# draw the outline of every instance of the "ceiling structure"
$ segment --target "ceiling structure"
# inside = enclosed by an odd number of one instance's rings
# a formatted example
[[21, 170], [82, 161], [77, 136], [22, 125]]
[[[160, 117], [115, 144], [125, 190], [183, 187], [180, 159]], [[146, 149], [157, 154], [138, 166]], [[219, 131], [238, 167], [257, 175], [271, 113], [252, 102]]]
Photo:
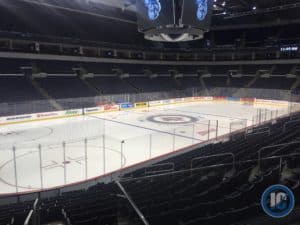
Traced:
[[[6, 31], [13, 32], [26, 33], [62, 37], [67, 37], [75, 39], [120, 43], [124, 44], [145, 45], [143, 34], [139, 33], [137, 29], [135, 0], [0, 0], [0, 32]], [[239, 31], [252, 28], [281, 27], [285, 28], [286, 25], [296, 24], [300, 24], [300, 0], [211, 0], [213, 3], [213, 14], [211, 31], [224, 31], [229, 32], [228, 38], [235, 39], [235, 37], [230, 37], [233, 30]]]
[[[243, 23], [248, 24], [252, 20], [256, 23], [258, 19], [262, 21], [276, 22], [279, 25], [281, 20], [282, 22], [287, 21], [295, 22], [295, 20], [300, 20], [299, 12], [300, 8], [300, 0], [212, 0], [214, 5], [214, 12], [213, 27], [225, 25], [233, 21], [235, 25], [237, 19], [242, 26]], [[136, 12], [135, 3], [136, 0], [15, 0], [18, 1], [22, 1], [30, 3], [41, 4], [56, 8], [59, 7], [66, 10], [76, 10], [83, 13], [92, 13], [99, 16], [108, 16], [107, 13], [110, 13], [111, 19], [125, 20], [122, 22], [135, 23], [135, 16], [132, 15]]]

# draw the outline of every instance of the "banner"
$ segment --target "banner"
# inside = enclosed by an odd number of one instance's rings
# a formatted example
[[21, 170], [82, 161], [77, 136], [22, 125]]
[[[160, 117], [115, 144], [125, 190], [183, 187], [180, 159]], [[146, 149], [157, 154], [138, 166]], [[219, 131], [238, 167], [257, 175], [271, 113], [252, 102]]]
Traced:
[[241, 98], [240, 101], [242, 104], [249, 105], [253, 105], [255, 101], [255, 98]]
[[64, 111], [57, 111], [55, 112], [49, 112], [41, 113], [37, 113], [36, 116], [38, 119], [49, 118], [51, 118], [61, 116], [64, 114]]
[[228, 97], [227, 100], [230, 101], [236, 102], [240, 102], [240, 98], [238, 97]]
[[104, 107], [102, 107], [104, 106], [100, 107], [86, 108], [84, 110], [84, 114], [91, 114], [100, 113], [104, 112]]
[[160, 100], [156, 101], [151, 101], [149, 102], [149, 106], [158, 106], [163, 104], [164, 103]]
[[119, 105], [111, 104], [105, 104], [107, 105], [103, 105], [104, 109], [104, 111], [119, 111], [120, 110], [120, 106]]
[[202, 102], [208, 101], [212, 101], [213, 99], [213, 97], [205, 96], [207, 97], [200, 96], [196, 96], [195, 98], [194, 96], [194, 101], [204, 101]]
[[213, 100], [216, 101], [223, 102], [221, 101], [226, 101], [227, 99], [227, 97], [219, 96], [215, 97], [213, 97]]
[[135, 108], [141, 108], [148, 107], [148, 102], [139, 102], [135, 103]]
[[165, 100], [162, 100], [162, 104], [167, 105], [167, 104], [171, 104], [171, 100], [169, 99]]
[[287, 107], [289, 106], [289, 102], [286, 101], [272, 100], [256, 99], [255, 101], [255, 105], [258, 105], [259, 107], [263, 106], [282, 107]]
[[183, 98], [183, 101], [186, 102], [193, 102], [194, 101], [194, 97], [186, 97], [188, 98]]
[[120, 106], [121, 109], [125, 109], [134, 108], [134, 104], [132, 103], [121, 103]]
[[171, 103], [175, 104], [182, 103], [184, 99], [182, 98], [177, 98], [175, 99], [171, 99]]
[[65, 116], [73, 116], [82, 115], [82, 111], [84, 110], [80, 109], [72, 109], [74, 110], [69, 110], [65, 111]]
[[17, 115], [18, 116], [1, 117], [0, 120], [0, 124], [11, 124], [23, 122], [38, 121], [43, 120], [60, 118], [76, 116], [82, 115], [82, 109], [74, 109], [76, 110], [59, 111], [49, 112], [45, 112], [33, 114]]
[[32, 120], [36, 118], [36, 115], [34, 114], [28, 114], [24, 115], [19, 115], [15, 116], [3, 117], [3, 123], [10, 123], [21, 122], [28, 121]]
[[252, 104], [255, 100], [255, 98], [240, 98], [240, 101], [243, 102], [252, 102]]

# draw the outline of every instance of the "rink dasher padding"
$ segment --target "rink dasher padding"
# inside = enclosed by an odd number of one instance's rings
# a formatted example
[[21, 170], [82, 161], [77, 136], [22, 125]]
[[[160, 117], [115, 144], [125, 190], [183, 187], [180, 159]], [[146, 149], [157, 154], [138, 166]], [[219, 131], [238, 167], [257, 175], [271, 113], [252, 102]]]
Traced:
[[72, 110], [60, 111], [46, 112], [30, 114], [20, 115], [5, 117], [0, 117], [0, 125], [5, 125], [16, 124], [32, 122], [50, 120], [56, 119], [60, 119], [74, 117], [81, 116], [83, 111], [83, 109], [76, 109]]
[[[291, 103], [290, 102], [286, 101], [271, 100], [251, 98], [226, 97], [222, 96], [218, 96], [214, 97], [210, 96], [195, 96], [193, 97], [179, 98], [160, 100], [140, 102], [132, 103], [128, 102], [117, 104], [105, 104], [94, 107], [61, 111], [46, 112], [30, 114], [12, 116], [4, 117], [0, 117], [0, 125], [6, 125], [24, 123], [57, 119], [61, 119], [86, 115], [99, 114], [118, 111], [135, 110], [143, 110], [157, 107], [161, 107], [175, 105], [200, 104], [209, 104], [214, 103], [214, 104], [230, 102], [231, 103], [243, 104], [252, 105], [256, 108], [264, 108], [273, 107], [288, 108]], [[293, 103], [291, 104], [295, 104], [300, 105], [300, 103]]]
[[[69, 183], [65, 185], [62, 185], [49, 188], [45, 188], [41, 190], [34, 190], [15, 193], [0, 194], [0, 198], [1, 200], [0, 205], [11, 204], [20, 202], [25, 201], [29, 201], [34, 200], [37, 198], [42, 199], [46, 199], [52, 197], [59, 196], [63, 193], [80, 190], [85, 190], [101, 182], [112, 182], [119, 179], [120, 175], [127, 173], [129, 173], [142, 168], [172, 157], [186, 153], [195, 149], [212, 143], [228, 141], [231, 136], [241, 132], [245, 132], [250, 129], [256, 126], [256, 124], [241, 129], [230, 133], [225, 134], [215, 138], [178, 149], [174, 151], [170, 152], [154, 157], [150, 159], [144, 160], [132, 165], [127, 166], [123, 168], [100, 175], [99, 176], [90, 178], [86, 180]], [[274, 119], [270, 119], [261, 123], [260, 125], [267, 124]], [[288, 115], [280, 115], [277, 119], [283, 118]]]
[[[195, 148], [203, 146], [207, 144], [212, 143], [229, 140], [227, 139], [236, 133], [245, 131], [245, 129], [252, 129], [250, 128], [256, 125], [252, 125], [233, 132], [225, 134], [209, 140], [182, 148], [179, 148], [172, 152], [165, 153], [147, 160], [141, 161], [123, 168], [116, 170], [94, 177], [84, 180], [76, 182], [72, 182], [65, 185], [59, 185], [54, 187], [34, 190], [17, 193], [0, 194], [1, 198], [9, 199], [12, 201], [20, 201], [20, 199], [34, 199], [38, 196], [39, 197], [45, 197], [45, 198], [58, 195], [61, 193], [70, 191], [75, 190], [85, 189], [100, 182], [113, 182], [121, 174], [127, 173], [135, 170], [169, 158], [173, 157], [195, 149]], [[93, 108], [84, 109], [90, 113], [98, 113], [97, 110], [100, 110], [100, 113], [103, 113], [102, 108], [95, 107]], [[261, 123], [260, 125], [267, 123], [274, 120], [271, 119]], [[204, 104], [217, 103], [213, 101], [203, 102]], [[289, 114], [283, 114], [285, 115], [281, 115], [276, 119], [287, 116]], [[240, 101], [241, 104], [249, 103], [250, 102], [244, 101]], [[193, 104], [200, 102], [194, 101]], [[237, 103], [236, 99], [234, 102]], [[184, 102], [183, 104], [188, 102]], [[116, 111], [120, 111], [120, 109]]]

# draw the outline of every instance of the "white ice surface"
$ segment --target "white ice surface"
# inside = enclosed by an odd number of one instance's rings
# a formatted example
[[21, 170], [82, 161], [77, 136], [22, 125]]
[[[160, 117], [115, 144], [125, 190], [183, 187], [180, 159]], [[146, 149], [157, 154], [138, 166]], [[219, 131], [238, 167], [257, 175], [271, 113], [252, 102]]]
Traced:
[[[107, 173], [160, 155], [204, 141], [208, 139], [208, 123], [210, 119], [210, 138], [214, 138], [216, 134], [216, 120], [218, 120], [218, 135], [229, 133], [230, 123], [247, 119], [247, 126], [252, 125], [252, 118], [257, 114], [257, 109], [252, 106], [241, 105], [237, 103], [211, 103], [207, 104], [192, 103], [184, 105], [177, 105], [137, 110], [114, 112], [102, 114], [20, 124], [4, 126], [0, 127], [0, 193], [16, 193], [16, 187], [13, 154], [13, 146], [15, 146], [17, 174], [17, 188], [19, 192], [37, 190], [43, 188], [49, 188], [81, 181]], [[154, 123], [146, 119], [151, 116], [173, 116], [189, 116], [197, 119], [197, 123], [175, 124]], [[65, 149], [62, 145], [65, 141]], [[237, 123], [236, 129], [240, 128]], [[86, 145], [84, 139], [87, 139]], [[39, 144], [41, 147], [39, 152]]]

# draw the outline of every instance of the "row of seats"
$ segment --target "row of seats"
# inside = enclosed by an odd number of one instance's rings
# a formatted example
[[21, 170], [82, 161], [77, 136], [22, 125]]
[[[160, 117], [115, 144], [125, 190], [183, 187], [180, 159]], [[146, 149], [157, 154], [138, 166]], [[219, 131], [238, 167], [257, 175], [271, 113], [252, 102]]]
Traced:
[[[259, 203], [261, 194], [269, 185], [278, 183], [281, 175], [278, 163], [271, 162], [264, 164], [257, 174], [253, 175], [257, 168], [257, 151], [267, 145], [289, 142], [300, 137], [300, 132], [295, 129], [300, 123], [293, 124], [284, 134], [281, 128], [286, 120], [282, 120], [275, 124], [268, 124], [271, 128], [271, 133], [263, 135], [254, 135], [245, 139], [241, 137], [225, 143], [212, 144], [205, 147], [158, 163], [160, 164], [175, 163], [175, 172], [170, 175], [159, 174], [152, 177], [145, 177], [144, 168], [132, 173], [125, 175], [126, 179], [122, 183], [136, 204], [151, 224], [183, 224], [187, 225], [206, 224], [220, 224], [225, 220], [229, 224], [262, 214]], [[116, 209], [114, 204], [102, 205], [101, 199], [87, 202], [69, 210], [65, 207], [66, 212], [73, 224], [115, 224], [116, 219], [129, 218], [133, 224], [140, 224], [139, 219], [128, 203], [126, 208], [126, 199], [117, 198], [118, 204], [117, 214], [113, 215]], [[234, 168], [231, 164], [225, 167], [190, 171], [191, 160], [196, 157], [233, 152], [239, 162], [250, 159], [255, 160], [249, 164], [237, 163]], [[300, 153], [300, 144], [290, 147], [288, 146], [265, 153], [263, 157], [292, 153]], [[230, 158], [224, 157], [200, 160], [194, 167], [206, 166], [231, 162]], [[295, 193], [300, 190], [300, 184], [293, 183], [292, 187]], [[117, 193], [110, 192], [111, 197]]]
[[[251, 88], [266, 89], [290, 90], [293, 86], [293, 84], [298, 80], [295, 78], [287, 78], [284, 76], [273, 76], [269, 78], [263, 78], [261, 77], [255, 80], [255, 81], [251, 86]], [[205, 83], [208, 88], [213, 87], [230, 87], [235, 88], [246, 87], [251, 81], [255, 79], [255, 76], [247, 76], [240, 78], [230, 78], [227, 76], [211, 76], [213, 77], [203, 78], [203, 79]], [[298, 89], [299, 90], [300, 89], [300, 85], [299, 84]]]
[[[42, 88], [47, 91], [49, 95], [56, 99], [88, 97], [90, 96], [106, 94], [135, 93], [146, 92], [169, 91], [194, 87], [202, 88], [199, 78], [196, 76], [188, 76], [176, 79], [169, 76], [160, 76], [155, 78], [151, 78], [144, 76], [137, 76], [121, 79], [116, 76], [108, 76], [89, 78], [85, 79], [91, 86], [86, 85], [82, 80], [75, 76], [55, 76], [57, 77], [37, 78], [35, 79]], [[43, 96], [34, 88], [29, 79], [23, 76], [0, 76], [0, 102], [14, 102], [36, 100], [43, 99]], [[207, 88], [214, 87], [231, 87], [235, 88], [244, 87], [255, 77], [231, 78], [224, 76], [214, 76], [202, 78]], [[296, 81], [294, 78], [278, 77], [273, 77], [269, 78], [258, 78], [252, 86], [252, 88], [282, 89], [289, 90]]]
[[[256, 128], [246, 136], [242, 133], [234, 134], [229, 141], [210, 144], [195, 150], [155, 163], [155, 169], [151, 171], [145, 167], [123, 175], [121, 179], [121, 184], [143, 214], [150, 224], [171, 224], [178, 225], [215, 224], [240, 225], [253, 223], [244, 223], [243, 221], [255, 218], [270, 221], [261, 210], [260, 199], [262, 192], [270, 185], [280, 183], [287, 185], [293, 190], [296, 197], [296, 210], [299, 206], [300, 194], [300, 173], [289, 176], [285, 175], [290, 171], [300, 171], [299, 156], [284, 157], [280, 166], [279, 159], [273, 159], [258, 161], [258, 151], [265, 146], [287, 143], [300, 139], [299, 123], [300, 114], [295, 117], [289, 117], [280, 119], [276, 122], [265, 124], [261, 127], [268, 127], [271, 132], [259, 133], [260, 127]], [[55, 198], [41, 200], [41, 222], [63, 221], [75, 225], [119, 225], [122, 221], [126, 224], [143, 224], [117, 185], [113, 183], [100, 183], [86, 190], [73, 191], [65, 193]], [[33, 202], [24, 202], [19, 204], [0, 207], [0, 224], [19, 224], [13, 221], [23, 220]], [[300, 144], [297, 142], [293, 144], [280, 146], [261, 153], [262, 158], [292, 154], [296, 153], [300, 154]], [[295, 213], [280, 222], [292, 223], [300, 220], [300, 214]], [[174, 171], [166, 173], [164, 167], [169, 164], [174, 164]], [[226, 153], [233, 153], [236, 160], [233, 164], [231, 156], [227, 156]], [[285, 122], [294, 121], [288, 125], [284, 126]], [[215, 157], [207, 157], [212, 155], [218, 155]]]

